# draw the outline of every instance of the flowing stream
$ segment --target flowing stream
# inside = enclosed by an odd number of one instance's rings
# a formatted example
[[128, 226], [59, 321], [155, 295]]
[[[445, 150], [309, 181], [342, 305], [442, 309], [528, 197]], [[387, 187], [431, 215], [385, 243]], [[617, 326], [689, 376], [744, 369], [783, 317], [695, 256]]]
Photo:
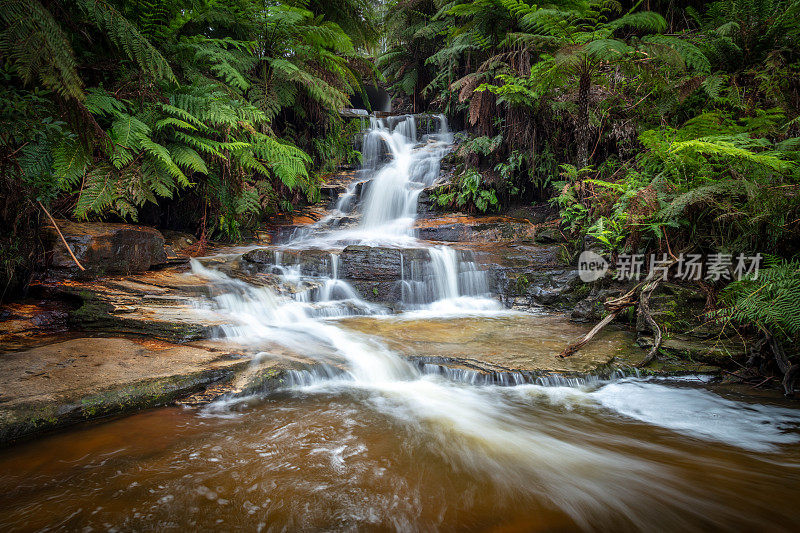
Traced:
[[[373, 530], [495, 530], [516, 531], [591, 530], [796, 530], [800, 489], [800, 412], [776, 401], [750, 402], [733, 391], [716, 390], [699, 378], [659, 379], [631, 376], [564, 378], [506, 373], [492, 379], [468, 368], [452, 369], [403, 357], [379, 331], [407, 331], [424, 319], [430, 340], [478, 327], [504, 329], [535, 338], [536, 317], [508, 311], [492, 296], [485, 273], [467, 251], [419, 243], [413, 231], [419, 193], [438, 179], [440, 161], [452, 139], [442, 116], [437, 132], [419, 138], [414, 116], [373, 121], [364, 141], [365, 168], [360, 182], [345, 192], [332, 214], [275, 250], [267, 270], [277, 275], [284, 291], [252, 285], [225, 274], [204, 261], [192, 261], [192, 273], [207, 280], [210, 294], [197, 304], [227, 319], [218, 336], [226, 341], [262, 351], [261, 361], [279, 346], [318, 363], [288, 373], [280, 390], [232, 395], [200, 409], [169, 407], [79, 428], [0, 453], [0, 529], [167, 530], [195, 529], [264, 531]], [[341, 277], [343, 247], [353, 245], [425, 248], [426, 256], [399, 254], [400, 297], [395, 308], [367, 301]], [[313, 265], [290, 259], [292, 251], [314, 248], [330, 254]], [[513, 340], [491, 338], [476, 349], [490, 351], [510, 350]], [[544, 346], [554, 354], [561, 345]]]

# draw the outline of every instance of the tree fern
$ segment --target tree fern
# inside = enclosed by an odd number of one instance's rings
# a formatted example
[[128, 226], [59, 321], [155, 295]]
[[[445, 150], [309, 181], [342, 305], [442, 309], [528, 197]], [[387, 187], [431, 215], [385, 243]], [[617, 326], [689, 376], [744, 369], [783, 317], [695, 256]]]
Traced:
[[114, 202], [118, 197], [118, 175], [116, 171], [113, 167], [103, 165], [99, 165], [87, 172], [84, 185], [80, 193], [74, 212], [75, 216], [79, 218], [85, 218], [91, 213], [102, 213], [112, 206]]
[[779, 332], [789, 339], [798, 340], [800, 336], [800, 261], [774, 259], [769, 262], [768, 268], [763, 268], [755, 275], [751, 275], [741, 280], [731, 283], [722, 293], [723, 308], [713, 315], [720, 319], [728, 320], [743, 324], [755, 324], [773, 332]]
[[14, 62], [17, 71], [22, 79], [30, 85], [37, 77], [44, 86], [64, 96], [80, 100], [84, 99], [83, 84], [77, 72], [77, 65], [72, 48], [66, 35], [48, 10], [37, 0], [6, 0], [0, 10], [0, 19], [5, 27], [0, 34], [0, 52]]
[[178, 82], [171, 67], [167, 61], [145, 36], [118, 11], [114, 7], [102, 0], [74, 0], [83, 12], [104, 34], [115, 46], [124, 51], [128, 58], [136, 62], [143, 72], [152, 75], [157, 79], [162, 79], [172, 82]]
[[75, 186], [79, 183], [91, 161], [91, 156], [83, 145], [76, 137], [68, 136], [64, 136], [60, 142], [53, 147], [52, 152], [53, 167], [52, 168], [53, 175], [63, 181], [61, 186], [64, 190]]

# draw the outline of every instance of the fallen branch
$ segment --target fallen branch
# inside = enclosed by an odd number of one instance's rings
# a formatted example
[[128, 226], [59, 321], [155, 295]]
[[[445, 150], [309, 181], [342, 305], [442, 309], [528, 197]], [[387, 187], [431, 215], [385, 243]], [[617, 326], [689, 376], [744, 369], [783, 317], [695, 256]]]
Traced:
[[85, 268], [81, 264], [76, 257], [73, 252], [52, 216], [40, 201], [37, 200], [37, 202], [49, 219], [53, 225], [55, 229], [62, 241], [72, 259], [81, 271], [85, 271]]
[[[643, 366], [650, 363], [656, 355], [662, 340], [662, 333], [660, 328], [652, 317], [649, 308], [649, 297], [662, 280], [662, 278], [652, 279], [652, 274], [624, 295], [615, 299], [611, 299], [604, 302], [604, 307], [609, 311], [608, 315], [580, 340], [567, 346], [557, 357], [563, 358], [572, 355], [591, 340], [607, 325], [612, 321], [624, 310], [636, 304], [638, 299], [640, 305], [640, 309], [646, 321], [650, 324], [654, 331], [654, 344], [647, 356], [638, 366]], [[677, 261], [673, 261], [666, 268], [672, 267]], [[637, 299], [637, 291], [641, 292]]]
[[567, 346], [557, 357], [562, 358], [567, 357], [573, 354], [594, 338], [603, 328], [611, 322], [623, 311], [636, 303], [635, 293], [641, 285], [641, 283], [624, 295], [615, 299], [611, 299], [604, 302], [604, 306], [610, 313], [605, 317], [580, 340]]
[[580, 340], [567, 346], [557, 357], [564, 358], [572, 355], [586, 344], [609, 323], [614, 320], [623, 309], [620, 309], [609, 314], [604, 318]]
[[661, 279], [657, 279], [645, 285], [640, 294], [639, 299], [639, 305], [638, 312], [644, 318], [648, 325], [653, 329], [654, 335], [653, 345], [645, 358], [636, 367], [643, 367], [651, 363], [657, 354], [662, 341], [662, 332], [656, 321], [652, 316], [649, 306], [649, 300], [651, 295], [660, 283]]

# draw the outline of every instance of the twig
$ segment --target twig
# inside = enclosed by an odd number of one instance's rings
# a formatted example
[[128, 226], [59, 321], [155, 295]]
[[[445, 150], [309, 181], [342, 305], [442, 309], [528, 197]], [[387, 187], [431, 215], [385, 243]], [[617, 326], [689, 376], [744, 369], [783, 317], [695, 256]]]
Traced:
[[85, 271], [85, 269], [78, 260], [74, 254], [71, 248], [57, 225], [55, 220], [41, 202], [37, 200], [37, 202], [49, 219], [50, 220], [72, 259], [81, 271]]
[[722, 372], [729, 374], [743, 381], [746, 381], [748, 378], [739, 375], [734, 372], [731, 372], [727, 370], [723, 369], [722, 368]]
[[649, 307], [649, 299], [652, 293], [660, 283], [661, 279], [656, 279], [646, 285], [640, 293], [639, 302], [639, 313], [643, 316], [645, 320], [651, 327], [654, 333], [654, 338], [653, 345], [644, 360], [639, 363], [636, 367], [643, 367], [649, 364], [655, 358], [662, 341], [662, 332], [660, 327], [652, 316]]
[[611, 313], [610, 313], [604, 318], [589, 332], [580, 340], [567, 346], [558, 356], [560, 358], [564, 358], [573, 354], [586, 344], [609, 323], [615, 319], [624, 308], [621, 308]]
[[773, 379], [773, 377], [767, 377], [767, 378], [752, 387], [756, 388], [760, 387], [765, 384], [769, 381]]

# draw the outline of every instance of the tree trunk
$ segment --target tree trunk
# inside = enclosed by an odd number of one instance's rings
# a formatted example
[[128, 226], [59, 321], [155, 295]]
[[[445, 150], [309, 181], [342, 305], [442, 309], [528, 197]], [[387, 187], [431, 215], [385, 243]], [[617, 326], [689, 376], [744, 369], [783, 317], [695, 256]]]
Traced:
[[588, 166], [589, 132], [589, 93], [591, 85], [591, 71], [586, 65], [581, 70], [579, 83], [577, 129], [576, 133], [577, 151], [577, 167], [579, 170]]

